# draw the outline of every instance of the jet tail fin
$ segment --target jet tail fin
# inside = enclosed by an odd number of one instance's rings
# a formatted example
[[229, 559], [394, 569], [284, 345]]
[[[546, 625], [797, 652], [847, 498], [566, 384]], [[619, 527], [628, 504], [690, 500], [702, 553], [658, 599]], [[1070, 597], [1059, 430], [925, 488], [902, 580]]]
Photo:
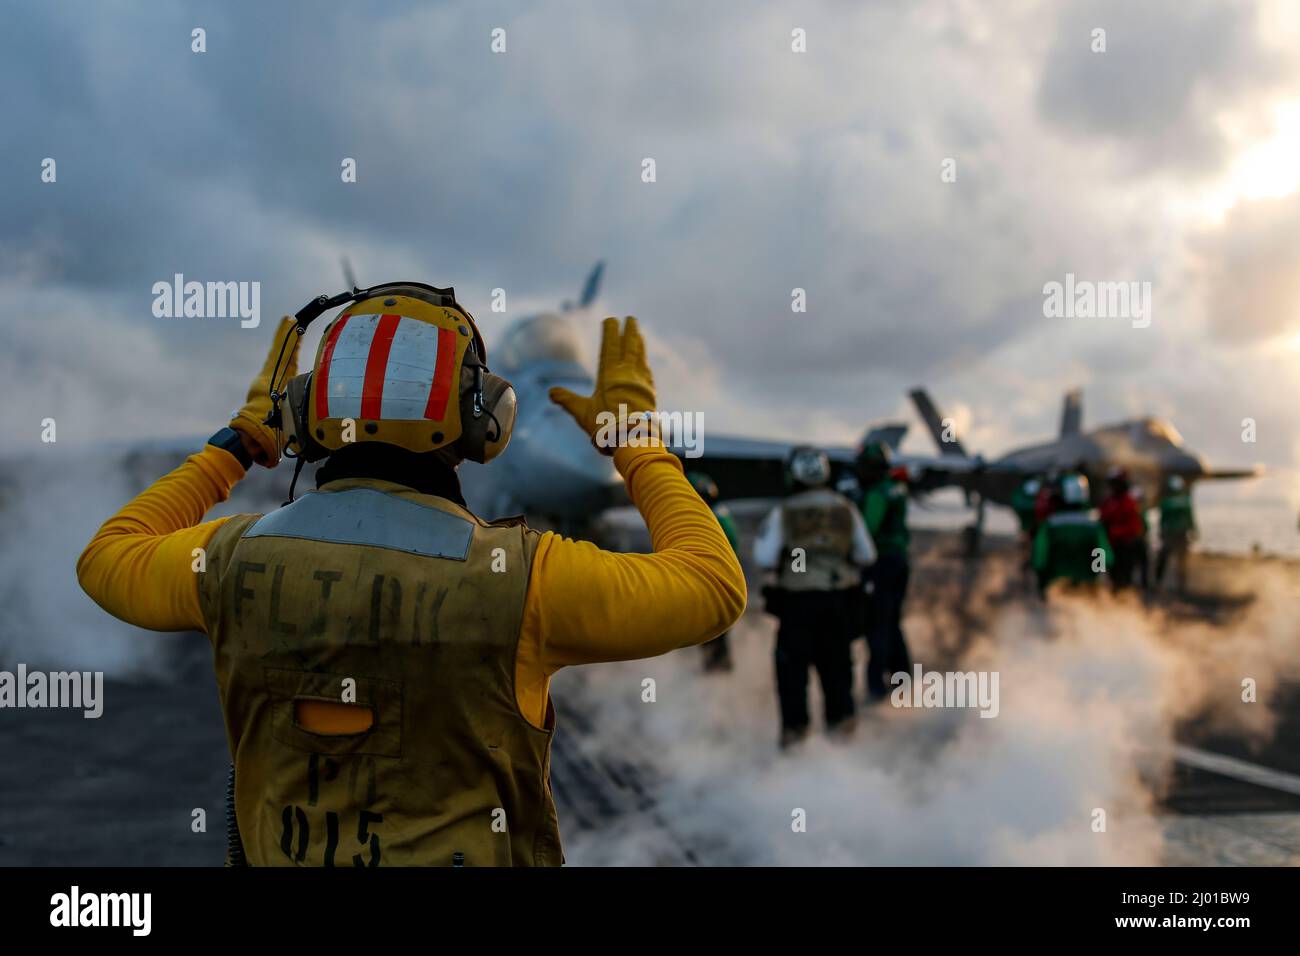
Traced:
[[1082, 426], [1082, 393], [1080, 389], [1074, 389], [1065, 393], [1063, 401], [1059, 434], [1059, 438], [1066, 438], [1079, 434]]
[[594, 302], [598, 296], [601, 282], [603, 275], [604, 263], [602, 259], [596, 263], [589, 274], [583, 288], [579, 302], [580, 307], [586, 308]]
[[942, 455], [964, 457], [969, 455], [958, 438], [950, 420], [945, 423], [926, 390], [922, 388], [915, 388], [909, 394], [918, 412], [926, 424]]
[[868, 429], [861, 440], [860, 447], [864, 446], [869, 443], [876, 442], [888, 448], [891, 453], [896, 452], [906, 434], [909, 426], [905, 423], [886, 423]]

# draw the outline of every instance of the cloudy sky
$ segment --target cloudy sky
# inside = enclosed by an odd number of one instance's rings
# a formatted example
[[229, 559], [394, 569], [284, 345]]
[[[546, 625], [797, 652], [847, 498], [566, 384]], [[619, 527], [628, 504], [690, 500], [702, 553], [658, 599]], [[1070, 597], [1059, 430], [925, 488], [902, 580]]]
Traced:
[[[709, 431], [854, 440], [870, 420], [909, 416], [903, 391], [925, 382], [978, 448], [993, 452], [1054, 432], [1062, 390], [1084, 386], [1086, 423], [1147, 412], [1171, 416], [1191, 445], [1223, 466], [1262, 461], [1277, 471], [1273, 491], [1300, 502], [1296, 372], [1300, 362], [1300, 8], [1289, 2], [899, 2], [741, 3], [23, 3], [8, 9], [0, 71], [5, 107], [0, 288], [6, 331], [0, 366], [5, 448], [39, 447], [40, 419], [56, 417], [60, 444], [211, 432], [240, 398], [277, 315], [341, 286], [339, 256], [349, 255], [363, 284], [410, 277], [456, 288], [492, 340], [511, 319], [575, 296], [592, 261], [607, 259], [604, 308], [638, 315], [651, 333], [663, 407], [704, 411]], [[260, 281], [263, 327], [244, 330], [232, 319], [156, 319], [151, 286], [179, 272], [194, 280]], [[1043, 285], [1066, 277], [1152, 283], [1152, 320], [1044, 317]], [[490, 289], [507, 290], [507, 313], [490, 312]], [[1241, 420], [1258, 421], [1258, 444], [1241, 443]], [[808, 312], [791, 312], [791, 289], [806, 289]], [[356, 159], [357, 182], [341, 182], [343, 158]], [[43, 159], [56, 160], [57, 182], [41, 182]], [[191, 51], [193, 29], [206, 30], [206, 53]], [[644, 158], [655, 159], [656, 182], [641, 181]], [[493, 29], [505, 29], [506, 52], [492, 52]], [[806, 53], [791, 50], [793, 30], [806, 31]]]

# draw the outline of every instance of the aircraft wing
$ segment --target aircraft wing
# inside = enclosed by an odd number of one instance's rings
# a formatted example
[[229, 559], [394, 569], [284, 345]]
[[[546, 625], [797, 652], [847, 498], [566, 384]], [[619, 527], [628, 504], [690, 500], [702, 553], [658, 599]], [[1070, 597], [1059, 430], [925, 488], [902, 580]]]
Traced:
[[[785, 463], [791, 451], [802, 443], [708, 434], [700, 444], [698, 454], [679, 445], [670, 446], [670, 450], [681, 458], [686, 472], [697, 471], [708, 474], [718, 486], [720, 497], [724, 499], [779, 497], [786, 493]], [[851, 466], [857, 450], [848, 446], [818, 446], [827, 454], [836, 477]]]
[[1259, 477], [1264, 474], [1264, 469], [1258, 465], [1250, 468], [1238, 469], [1207, 469], [1200, 474], [1196, 476], [1196, 480], [1222, 480], [1241, 479]]
[[907, 467], [909, 474], [909, 487], [915, 492], [930, 492], [949, 487], [956, 487], [968, 492], [976, 492], [990, 499], [997, 499], [999, 491], [1015, 486], [1036, 472], [1012, 463], [985, 460], [978, 456], [965, 458], [947, 455], [936, 457], [903, 457], [900, 463]]
[[[678, 444], [669, 448], [681, 458], [686, 471], [698, 471], [708, 474], [718, 486], [720, 497], [724, 499], [780, 497], [786, 493], [785, 463], [792, 449], [805, 443], [710, 434], [701, 442], [698, 456]], [[991, 467], [979, 458], [964, 459], [953, 456], [915, 456], [895, 453], [892, 460], [895, 466], [908, 469], [910, 485], [922, 491], [961, 483], [959, 476]], [[832, 485], [851, 470], [859, 447], [842, 445], [821, 445], [832, 465]], [[904, 426], [886, 425], [869, 431], [862, 441], [877, 440], [895, 448], [906, 430]]]

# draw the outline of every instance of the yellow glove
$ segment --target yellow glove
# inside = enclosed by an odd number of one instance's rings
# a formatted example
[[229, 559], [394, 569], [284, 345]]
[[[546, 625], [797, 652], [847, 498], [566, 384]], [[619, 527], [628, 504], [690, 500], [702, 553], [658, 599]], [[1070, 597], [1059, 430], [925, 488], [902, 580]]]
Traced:
[[550, 388], [549, 395], [551, 400], [566, 410], [592, 439], [593, 443], [603, 454], [612, 455], [617, 447], [618, 424], [655, 410], [655, 393], [652, 373], [646, 361], [645, 346], [635, 318], [628, 316], [621, 334], [618, 319], [611, 317], [605, 319], [602, 325], [602, 339], [599, 363], [592, 396], [582, 397], [563, 387]]
[[[260, 372], [250, 385], [245, 405], [236, 413], [230, 422], [230, 427], [241, 434], [246, 448], [254, 461], [266, 467], [273, 467], [279, 463], [281, 455], [279, 434], [264, 422], [272, 409], [270, 390], [278, 359], [280, 367], [274, 384], [283, 392], [289, 379], [297, 374], [297, 362], [301, 336], [295, 332], [296, 320], [286, 315], [278, 325], [274, 339]], [[290, 339], [288, 345], [284, 345], [286, 336]]]

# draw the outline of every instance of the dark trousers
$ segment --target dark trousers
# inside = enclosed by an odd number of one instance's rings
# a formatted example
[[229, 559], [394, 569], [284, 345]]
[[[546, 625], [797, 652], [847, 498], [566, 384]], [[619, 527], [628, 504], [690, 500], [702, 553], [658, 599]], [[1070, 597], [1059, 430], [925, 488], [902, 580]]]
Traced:
[[853, 591], [782, 592], [775, 655], [776, 678], [783, 730], [803, 730], [809, 723], [807, 692], [809, 666], [816, 668], [824, 697], [826, 725], [832, 726], [852, 716], [854, 712], [850, 647], [856, 628], [852, 617]]
[[1154, 579], [1157, 587], [1163, 586], [1166, 568], [1171, 564], [1173, 565], [1176, 588], [1181, 591], [1186, 589], [1186, 571], [1190, 542], [1189, 536], [1185, 533], [1172, 532], [1167, 535], [1162, 535], [1161, 545], [1157, 555]]
[[1145, 560], [1145, 546], [1139, 539], [1134, 541], [1112, 544], [1113, 562], [1110, 572], [1112, 587], [1117, 590], [1130, 587], [1133, 582], [1134, 573], [1139, 571], [1141, 582], [1145, 588], [1146, 581]]
[[868, 573], [873, 586], [868, 605], [866, 631], [869, 655], [866, 667], [866, 680], [868, 695], [881, 698], [887, 694], [886, 673], [911, 671], [911, 660], [901, 628], [902, 611], [910, 574], [910, 563], [904, 554], [881, 554]]

